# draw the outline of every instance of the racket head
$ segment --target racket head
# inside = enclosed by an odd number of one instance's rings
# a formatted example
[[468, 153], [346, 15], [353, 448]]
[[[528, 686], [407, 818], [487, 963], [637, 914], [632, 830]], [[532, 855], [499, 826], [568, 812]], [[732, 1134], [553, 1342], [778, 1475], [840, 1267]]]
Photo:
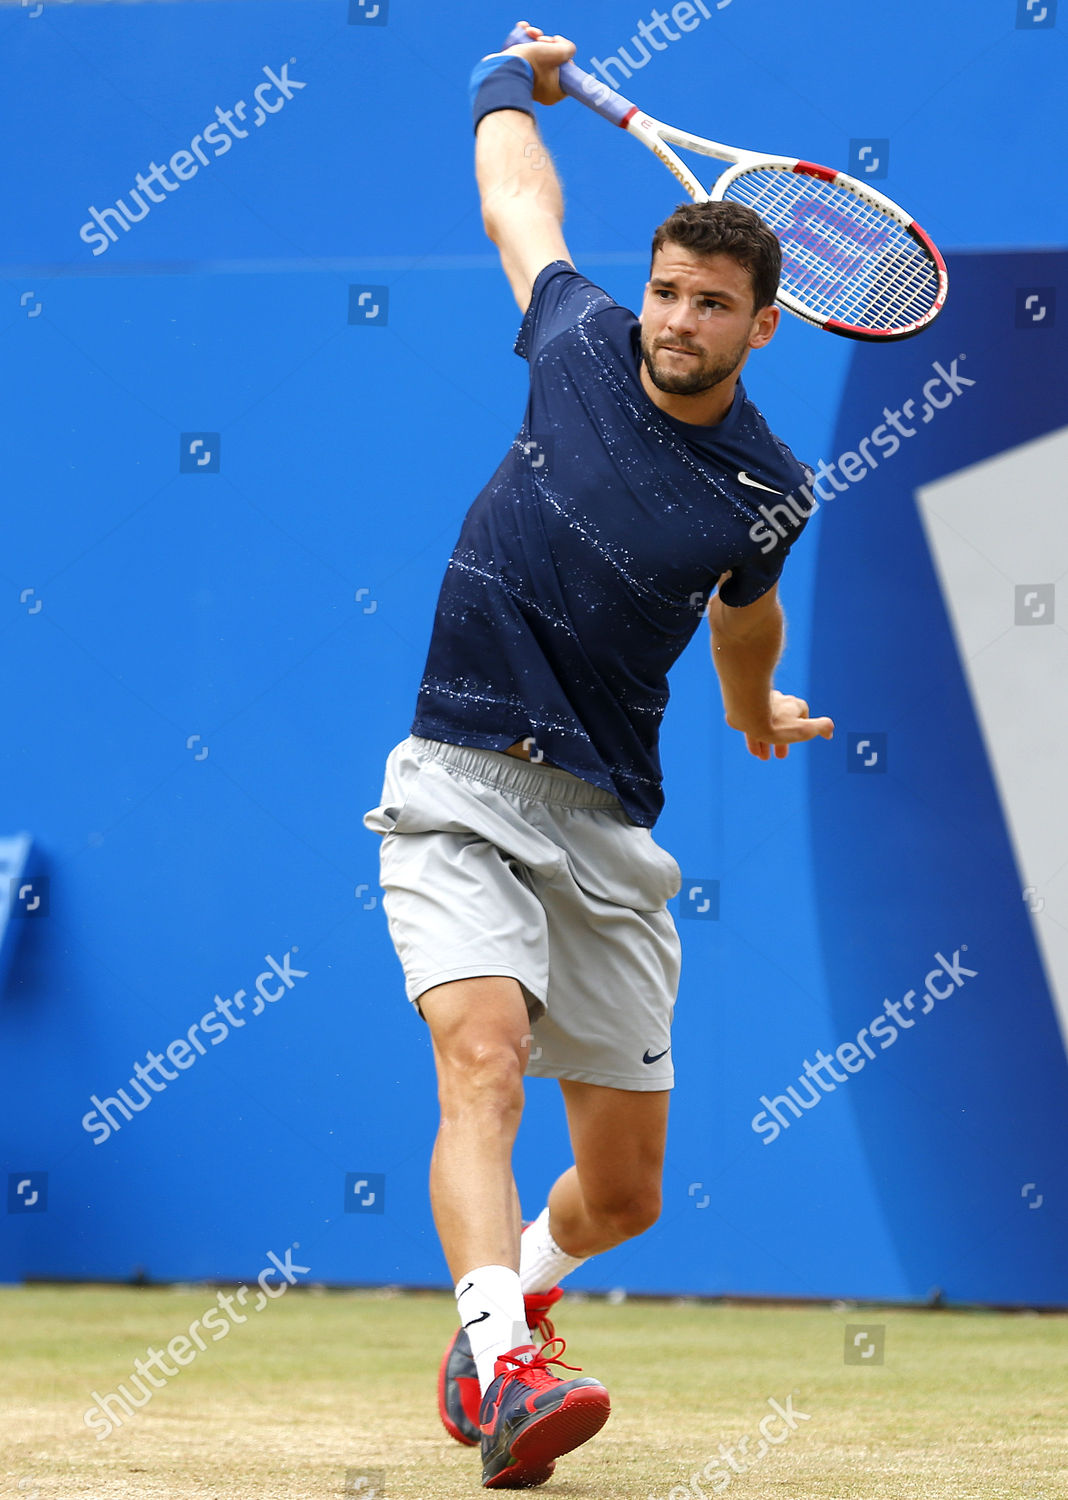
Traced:
[[930, 238], [896, 203], [856, 179], [817, 164], [783, 158], [749, 158], [723, 172], [710, 189], [711, 199], [740, 202], [754, 209], [775, 233], [782, 247], [783, 267], [777, 300], [795, 315], [828, 331], [859, 340], [883, 342], [910, 338], [930, 325], [944, 306], [949, 284], [944, 260]]

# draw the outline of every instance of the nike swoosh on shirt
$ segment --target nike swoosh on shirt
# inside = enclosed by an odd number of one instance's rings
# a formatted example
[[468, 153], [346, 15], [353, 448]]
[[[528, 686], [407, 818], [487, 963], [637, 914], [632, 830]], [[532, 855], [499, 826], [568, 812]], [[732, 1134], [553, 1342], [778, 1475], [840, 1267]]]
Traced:
[[647, 1048], [642, 1060], [644, 1064], [649, 1064], [654, 1063], [664, 1056], [670, 1050], [670, 1046], [661, 1052], [651, 1056]]
[[785, 492], [770, 488], [749, 476], [746, 471], [739, 471], [737, 476], [740, 482], [747, 486], [763, 490], [770, 493], [784, 496]]

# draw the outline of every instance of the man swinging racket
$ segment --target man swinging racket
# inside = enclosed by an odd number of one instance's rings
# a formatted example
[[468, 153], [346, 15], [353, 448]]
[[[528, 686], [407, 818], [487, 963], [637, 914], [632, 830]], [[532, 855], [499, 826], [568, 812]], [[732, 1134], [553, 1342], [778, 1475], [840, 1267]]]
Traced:
[[[757, 758], [785, 757], [791, 744], [834, 733], [830, 718], [810, 718], [806, 702], [771, 688], [784, 634], [776, 587], [789, 543], [763, 550], [750, 537], [768, 497], [798, 490], [807, 473], [748, 400], [738, 377], [750, 351], [768, 345], [778, 325], [779, 242], [751, 209], [727, 202], [682, 205], [656, 231], [640, 320], [574, 269], [562, 234], [562, 191], [534, 121], [533, 105], [559, 101], [558, 70], [575, 46], [528, 26], [529, 41], [483, 59], [472, 74], [477, 176], [486, 228], [524, 315], [515, 348], [530, 364], [530, 393], [521, 432], [468, 513], [442, 585], [411, 735], [389, 754], [381, 803], [364, 817], [381, 835], [381, 877], [390, 932], [404, 969], [407, 993], [431, 1030], [442, 1116], [430, 1166], [433, 1215], [455, 1286], [460, 1325], [439, 1369], [440, 1415], [453, 1438], [481, 1447], [484, 1487], [522, 1488], [545, 1482], [557, 1458], [593, 1436], [610, 1413], [605, 1387], [563, 1364], [548, 1314], [563, 1278], [589, 1258], [645, 1231], [657, 1219], [672, 1069], [669, 1032], [679, 976], [680, 945], [666, 903], [680, 888], [679, 866], [649, 833], [663, 805], [657, 733], [668, 696], [666, 674], [695, 632], [705, 603], [726, 718]], [[537, 1219], [523, 1230], [511, 1162], [527, 1073], [560, 1080], [574, 1156]]]

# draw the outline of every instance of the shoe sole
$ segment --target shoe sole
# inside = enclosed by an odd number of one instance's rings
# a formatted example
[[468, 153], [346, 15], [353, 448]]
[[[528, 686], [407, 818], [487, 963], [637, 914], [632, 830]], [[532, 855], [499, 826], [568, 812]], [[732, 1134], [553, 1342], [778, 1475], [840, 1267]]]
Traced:
[[527, 1488], [543, 1484], [553, 1473], [555, 1459], [585, 1443], [601, 1429], [610, 1414], [611, 1406], [607, 1391], [602, 1388], [585, 1387], [569, 1392], [559, 1407], [533, 1422], [517, 1435], [511, 1446], [509, 1466], [482, 1483], [485, 1488]]
[[445, 1429], [454, 1440], [465, 1446], [478, 1446], [482, 1437], [476, 1426], [473, 1436], [466, 1434], [448, 1417], [445, 1399], [447, 1366], [455, 1339], [447, 1346], [439, 1367], [438, 1380], [438, 1406], [440, 1418]]

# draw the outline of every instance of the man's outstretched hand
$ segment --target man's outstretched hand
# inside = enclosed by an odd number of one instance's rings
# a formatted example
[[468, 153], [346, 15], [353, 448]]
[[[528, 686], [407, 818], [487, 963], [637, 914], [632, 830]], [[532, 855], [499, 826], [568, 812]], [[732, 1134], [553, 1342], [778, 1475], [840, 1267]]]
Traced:
[[788, 754], [789, 746], [818, 737], [833, 738], [834, 722], [828, 717], [810, 718], [808, 705], [803, 699], [771, 689], [767, 721], [764, 725], [752, 727], [727, 723], [745, 733], [748, 751], [761, 760], [769, 760], [772, 747], [777, 758], [783, 758]]
[[575, 56], [576, 45], [562, 36], [548, 36], [541, 29], [526, 22], [518, 22], [526, 31], [531, 40], [505, 49], [507, 53], [524, 57], [531, 65], [534, 71], [533, 99], [544, 106], [556, 103], [566, 97], [559, 86], [558, 68]]

